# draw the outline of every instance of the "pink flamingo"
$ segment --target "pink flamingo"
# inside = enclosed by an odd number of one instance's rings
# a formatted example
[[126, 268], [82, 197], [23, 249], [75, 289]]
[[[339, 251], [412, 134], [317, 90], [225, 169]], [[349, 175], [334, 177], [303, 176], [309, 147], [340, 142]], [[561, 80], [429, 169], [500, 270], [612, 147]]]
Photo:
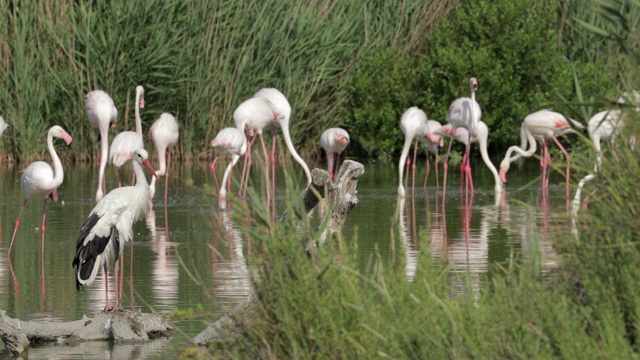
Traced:
[[144, 147], [140, 114], [140, 109], [144, 108], [145, 104], [144, 99], [144, 88], [141, 86], [137, 86], [136, 89], [135, 114], [135, 132], [131, 131], [124, 131], [119, 133], [113, 140], [109, 152], [109, 162], [116, 167], [118, 182], [118, 187], [122, 186], [121, 181], [121, 167], [127, 162], [132, 159], [135, 150]]
[[503, 183], [496, 168], [491, 161], [489, 157], [487, 148], [489, 131], [487, 126], [483, 121], [479, 121], [477, 125], [477, 135], [473, 137], [469, 137], [468, 132], [466, 128], [460, 127], [454, 131], [451, 124], [444, 125], [441, 129], [436, 131], [435, 133], [444, 135], [462, 143], [467, 147], [470, 138], [472, 143], [478, 142], [480, 150], [481, 158], [494, 177], [495, 183], [494, 190], [497, 195], [501, 194], [504, 187]]
[[[500, 165], [500, 177], [502, 181], [506, 183], [506, 174], [510, 168], [510, 164], [522, 157], [530, 157], [537, 151], [537, 145], [536, 138], [541, 140], [543, 144], [541, 159], [542, 174], [542, 191], [546, 193], [548, 186], [548, 165], [550, 161], [546, 140], [550, 138], [556, 143], [563, 153], [567, 161], [566, 176], [566, 185], [567, 207], [569, 198], [570, 155], [557, 139], [557, 136], [575, 132], [574, 127], [583, 130], [584, 126], [576, 120], [570, 119], [559, 113], [549, 110], [541, 110], [526, 116], [521, 126], [521, 146], [514, 145], [509, 148], [503, 160]], [[528, 150], [524, 150], [525, 146], [529, 146]], [[514, 151], [515, 155], [511, 156]]]
[[[341, 128], [330, 128], [323, 132], [320, 139], [321, 146], [325, 150], [328, 164], [328, 169], [331, 179], [335, 181], [337, 174], [339, 163], [340, 155], [346, 148], [350, 141], [349, 135], [347, 131]], [[337, 159], [334, 167], [334, 155]]]
[[[247, 141], [244, 133], [236, 128], [232, 128], [228, 127], [221, 130], [211, 142], [211, 146], [215, 149], [216, 155], [210, 167], [213, 174], [216, 186], [219, 196], [219, 204], [222, 205], [227, 193], [227, 182], [230, 182], [230, 174], [233, 168], [236, 164], [241, 156], [245, 154], [247, 150]], [[222, 188], [220, 188], [216, 175], [215, 166], [221, 154], [230, 154], [232, 158], [224, 173], [222, 184]]]
[[269, 179], [269, 158], [263, 136], [263, 129], [281, 116], [275, 111], [272, 104], [268, 99], [260, 97], [252, 97], [241, 103], [235, 110], [233, 115], [235, 124], [237, 129], [243, 132], [247, 129], [249, 141], [247, 150], [245, 156], [240, 186], [241, 197], [245, 198], [248, 181], [249, 170], [246, 166], [250, 160], [252, 144], [255, 139], [255, 132], [260, 138], [263, 151], [265, 167], [265, 179], [267, 200], [267, 204], [271, 204], [271, 183]]
[[[461, 168], [463, 172], [467, 174], [465, 177], [465, 189], [467, 189], [470, 181], [472, 187], [471, 168], [469, 162], [469, 158], [471, 138], [477, 136], [477, 132], [478, 124], [481, 119], [482, 112], [480, 107], [475, 98], [475, 92], [477, 91], [478, 85], [476, 78], [472, 77], [469, 82], [471, 93], [471, 97], [464, 97], [454, 100], [450, 106], [447, 117], [447, 121], [455, 132], [457, 128], [465, 128], [468, 132], [468, 138]], [[453, 139], [451, 139], [448, 148], [446, 157], [443, 165], [444, 169], [443, 190], [443, 205], [444, 203], [446, 188], [446, 181], [448, 166], [448, 159]]]
[[[1, 116], [0, 117], [0, 138], [4, 132], [9, 126]], [[2, 163], [3, 158], [1, 154], [0, 155], [0, 166]]]
[[95, 90], [88, 93], [85, 97], [85, 109], [90, 122], [96, 130], [97, 138], [101, 142], [100, 151], [100, 163], [98, 188], [96, 194], [96, 202], [100, 201], [106, 192], [106, 188], [104, 175], [108, 154], [108, 130], [115, 127], [117, 116], [117, 110], [112, 99], [107, 93], [102, 90]]
[[[311, 173], [307, 165], [297, 152], [292, 143], [289, 126], [291, 111], [291, 107], [286, 97], [278, 90], [274, 88], [263, 88], [254, 94], [254, 97], [261, 97], [270, 101], [272, 105], [274, 113], [279, 114], [275, 120], [282, 130], [286, 145], [293, 158], [303, 169], [307, 178], [308, 184], [312, 182]], [[272, 144], [272, 155], [271, 153], [272, 166], [275, 166], [275, 140]]]
[[[71, 144], [72, 140], [71, 136], [61, 127], [56, 125], [48, 130], [47, 141], [48, 149], [53, 161], [53, 169], [49, 163], [42, 161], [37, 161], [30, 164], [24, 171], [21, 178], [21, 183], [25, 193], [25, 199], [17, 219], [15, 225], [9, 249], [7, 255], [9, 258], [20, 222], [21, 217], [30, 196], [44, 196], [44, 205], [41, 228], [42, 234], [41, 242], [42, 255], [44, 252], [45, 226], [47, 200], [50, 196], [56, 202], [58, 198], [57, 188], [63, 183], [64, 175], [62, 165], [53, 145], [53, 138], [59, 138], [64, 140], [67, 145]], [[42, 266], [44, 266], [44, 257], [42, 256]]]
[[[169, 113], [162, 113], [158, 119], [151, 126], [149, 134], [156, 148], [159, 162], [159, 169], [156, 175], [165, 177], [165, 182], [164, 205], [166, 210], [168, 198], [168, 182], [169, 174], [168, 167], [171, 160], [172, 150], [178, 142], [179, 136], [179, 125], [174, 116]], [[155, 193], [155, 188], [156, 178], [152, 178], [150, 188], [152, 199]]]
[[118, 279], [118, 262], [120, 255], [124, 249], [124, 244], [132, 239], [133, 233], [133, 223], [146, 216], [149, 210], [151, 201], [150, 190], [142, 166], [147, 167], [156, 178], [157, 176], [148, 159], [148, 152], [143, 149], [137, 149], [132, 160], [133, 170], [136, 177], [136, 186], [127, 186], [114, 189], [101, 199], [93, 209], [83, 223], [76, 244], [76, 253], [72, 264], [74, 268], [77, 288], [91, 285], [97, 276], [98, 270], [102, 267], [105, 284], [105, 310], [109, 310], [108, 285], [108, 262], [112, 257], [115, 263], [116, 295], [116, 303], [112, 310], [118, 310], [120, 305], [119, 287], [117, 283]]

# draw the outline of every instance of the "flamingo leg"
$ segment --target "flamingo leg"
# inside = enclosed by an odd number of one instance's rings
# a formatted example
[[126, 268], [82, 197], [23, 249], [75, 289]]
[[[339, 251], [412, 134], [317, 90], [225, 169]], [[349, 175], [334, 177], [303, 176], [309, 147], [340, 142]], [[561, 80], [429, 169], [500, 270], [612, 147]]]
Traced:
[[240, 190], [238, 194], [241, 198], [246, 199], [246, 192], [248, 184], [249, 172], [251, 165], [250, 157], [253, 143], [255, 140], [255, 135], [252, 136], [248, 136], [249, 140], [247, 146], [247, 150], [244, 156], [242, 175], [241, 174]]
[[415, 192], [415, 177], [417, 157], [417, 151], [419, 144], [418, 140], [416, 140], [414, 148], [413, 164], [411, 165], [412, 171], [412, 197], [414, 196]]
[[11, 241], [7, 256], [9, 258], [12, 248], [20, 222], [21, 217], [26, 205], [28, 198], [25, 198], [17, 220], [15, 222], [14, 230]]
[[[220, 189], [219, 184], [216, 173], [215, 168], [217, 162], [219, 158], [220, 157], [216, 156], [210, 166], [210, 168], [212, 172], [213, 175], [216, 188], [218, 194], [220, 193]], [[239, 193], [240, 197], [241, 195], [241, 190]]]
[[168, 149], [167, 153], [168, 159], [165, 174], [165, 195], [164, 200], [165, 222], [165, 230], [168, 234], [168, 211], [167, 207], [168, 201], [168, 188], [169, 170], [171, 159], [172, 150]]
[[427, 150], [425, 158], [426, 160], [426, 169], [425, 176], [423, 184], [423, 188], [426, 188], [427, 184], [427, 181], [430, 170], [429, 153]]
[[337, 177], [339, 168], [340, 160], [340, 153], [337, 153], [335, 154], [336, 158], [335, 166], [334, 173], [333, 171], [334, 176], [333, 180], [335, 181]]
[[435, 165], [436, 181], [437, 191], [439, 188], [439, 182], [438, 165], [438, 152], [436, 152], [435, 155]]
[[446, 185], [448, 166], [448, 160], [453, 141], [455, 139], [451, 138], [449, 144], [446, 156], [445, 157], [443, 164], [443, 168], [444, 172], [443, 177], [443, 192], [442, 201], [442, 205], [441, 209], [444, 214], [445, 203], [446, 193]]
[[44, 252], [45, 230], [46, 211], [47, 205], [47, 197], [45, 197], [44, 200], [43, 214], [41, 228], [41, 276], [43, 295], [44, 293]]
[[267, 204], [267, 214], [271, 219], [270, 212], [271, 194], [270, 190], [269, 167], [269, 158], [268, 154], [262, 133], [259, 133], [259, 135], [263, 151], [264, 156], [265, 172], [265, 182], [266, 188]]
[[274, 123], [273, 128], [272, 142], [271, 159], [270, 157], [271, 163], [272, 185], [272, 189], [271, 193], [273, 194], [272, 209], [272, 214], [276, 214], [275, 205], [276, 182], [276, 156], [275, 158], [276, 150], [276, 137], [277, 127]]
[[570, 168], [570, 160], [571, 156], [570, 155], [567, 151], [561, 144], [557, 138], [558, 137], [552, 136], [552, 138], [558, 147], [560, 148], [564, 155], [567, 163], [565, 178], [566, 177], [565, 191], [566, 197], [566, 208], [569, 209], [570, 203]]

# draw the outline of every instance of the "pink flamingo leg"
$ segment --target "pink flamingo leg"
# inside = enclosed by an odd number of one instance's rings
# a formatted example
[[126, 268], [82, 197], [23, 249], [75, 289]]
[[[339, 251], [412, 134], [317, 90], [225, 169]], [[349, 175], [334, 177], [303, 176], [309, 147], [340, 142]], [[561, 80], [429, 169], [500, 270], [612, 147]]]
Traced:
[[263, 151], [264, 156], [265, 172], [265, 182], [266, 188], [267, 204], [267, 211], [269, 218], [271, 218], [270, 213], [271, 194], [270, 189], [269, 168], [269, 157], [264, 140], [263, 135], [262, 133], [259, 133], [259, 135]]
[[[218, 194], [220, 193], [220, 189], [219, 184], [216, 173], [215, 168], [217, 162], [219, 158], [217, 155], [210, 166], [210, 170], [211, 169], [213, 175], [216, 188]], [[239, 193], [240, 197], [241, 195], [241, 190]]]
[[255, 136], [251, 130], [248, 135], [249, 140], [247, 145], [247, 150], [244, 156], [243, 167], [240, 184], [240, 189], [238, 194], [242, 199], [246, 199], [246, 193], [248, 184], [249, 172], [251, 164], [250, 159], [251, 151], [253, 143], [255, 140]]
[[277, 127], [274, 123], [273, 127], [272, 144], [271, 158], [270, 159], [271, 163], [272, 185], [272, 189], [271, 193], [273, 194], [272, 205], [272, 214], [276, 214], [275, 204], [276, 182], [276, 156], [275, 158], [276, 150], [276, 137]]
[[423, 184], [423, 188], [426, 188], [427, 184], [427, 180], [429, 175], [430, 170], [429, 153], [427, 150], [426, 155], [426, 169], [425, 176]]
[[416, 140], [414, 148], [413, 164], [411, 165], [412, 171], [412, 196], [414, 196], [415, 192], [415, 177], [417, 157], [417, 151], [419, 144], [418, 140]]
[[7, 256], [9, 258], [12, 248], [16, 235], [18, 227], [19, 227], [20, 223], [21, 216], [25, 208], [28, 198], [25, 198], [17, 220], [15, 222], [14, 230], [11, 241]]
[[567, 163], [565, 178], [566, 177], [565, 191], [566, 197], [566, 208], [569, 209], [570, 201], [570, 160], [571, 156], [561, 144], [555, 136], [552, 136], [552, 138], [558, 147], [560, 148], [564, 155]]
[[44, 261], [44, 252], [45, 230], [46, 211], [47, 205], [47, 199], [45, 196], [44, 200], [44, 204], [42, 221], [41, 226], [41, 288], [43, 296], [44, 298], [45, 290], [45, 285], [44, 287], [45, 282]]
[[443, 187], [442, 204], [441, 208], [444, 215], [445, 204], [446, 192], [446, 185], [448, 166], [448, 160], [451, 148], [453, 142], [453, 138], [451, 138], [449, 144], [446, 156], [445, 157], [443, 164], [444, 175], [443, 176]]

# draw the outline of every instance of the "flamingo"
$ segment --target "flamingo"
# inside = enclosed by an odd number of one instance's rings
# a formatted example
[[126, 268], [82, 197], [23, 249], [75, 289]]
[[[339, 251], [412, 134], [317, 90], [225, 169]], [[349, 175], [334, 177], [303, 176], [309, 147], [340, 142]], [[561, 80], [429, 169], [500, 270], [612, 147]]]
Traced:
[[[154, 177], [158, 177], [148, 159], [148, 152], [144, 149], [137, 149], [132, 160], [133, 169], [136, 179], [135, 186], [127, 186], [114, 189], [101, 199], [93, 209], [83, 223], [76, 244], [76, 253], [72, 264], [76, 275], [76, 286], [77, 290], [84, 286], [90, 286], [96, 278], [99, 269], [102, 268], [105, 285], [105, 311], [110, 309], [108, 294], [108, 267], [109, 259], [113, 258], [116, 264], [124, 248], [124, 244], [132, 239], [133, 233], [133, 223], [146, 216], [149, 210], [151, 201], [150, 190], [142, 166], [148, 168]], [[115, 267], [116, 291], [115, 310], [119, 309], [118, 278], [118, 268], [117, 263]]]
[[[168, 166], [171, 160], [172, 149], [174, 148], [178, 141], [179, 137], [179, 125], [173, 115], [165, 112], [161, 114], [159, 118], [154, 122], [150, 129], [150, 136], [156, 148], [159, 162], [159, 169], [156, 175], [165, 177], [165, 184], [164, 205], [166, 209], [168, 198], [168, 179], [169, 175]], [[155, 194], [155, 188], [156, 178], [152, 178], [150, 188], [152, 199]]]
[[[328, 169], [331, 179], [335, 181], [339, 164], [340, 155], [346, 148], [350, 141], [349, 135], [347, 131], [341, 128], [330, 128], [323, 132], [320, 139], [321, 146], [325, 150], [328, 164]], [[334, 156], [338, 158], [335, 163], [335, 171], [334, 168]]]
[[[291, 107], [286, 97], [278, 90], [274, 88], [263, 88], [254, 94], [254, 97], [259, 97], [264, 98], [270, 101], [273, 107], [273, 112], [279, 114], [275, 120], [282, 130], [286, 145], [294, 160], [300, 164], [306, 175], [308, 184], [312, 183], [311, 173], [307, 165], [297, 152], [292, 143], [289, 128], [289, 124], [291, 113]], [[271, 156], [272, 164], [275, 164], [275, 140], [272, 146], [272, 152]]]
[[[72, 143], [72, 137], [61, 127], [56, 125], [49, 129], [47, 136], [47, 143], [48, 149], [53, 161], [53, 168], [47, 163], [43, 161], [37, 161], [30, 164], [22, 173], [21, 182], [25, 195], [25, 199], [15, 224], [10, 246], [7, 255], [9, 258], [20, 222], [21, 217], [29, 198], [35, 195], [44, 196], [44, 204], [41, 228], [42, 233], [41, 240], [42, 255], [44, 252], [45, 226], [47, 200], [50, 196], [54, 201], [58, 200], [57, 188], [62, 184], [64, 177], [62, 165], [53, 145], [53, 138], [58, 138], [63, 139], [68, 146]], [[42, 266], [45, 258], [41, 256]]]
[[135, 132], [131, 131], [124, 131], [119, 133], [113, 140], [109, 152], [109, 163], [113, 164], [116, 168], [119, 188], [121, 185], [121, 167], [128, 161], [132, 159], [135, 150], [144, 147], [140, 114], [140, 109], [144, 108], [145, 104], [144, 99], [144, 88], [141, 86], [137, 86], [136, 89], [135, 114]]
[[[474, 77], [470, 77], [469, 82], [471, 93], [471, 97], [464, 97], [454, 100], [450, 106], [447, 117], [447, 122], [452, 125], [453, 132], [458, 128], [465, 128], [468, 132], [468, 140], [466, 144], [465, 154], [463, 157], [463, 162], [461, 166], [462, 171], [466, 172], [465, 181], [468, 184], [464, 187], [467, 188], [470, 180], [473, 194], [473, 188], [471, 174], [471, 168], [469, 162], [469, 157], [471, 138], [477, 136], [477, 132], [478, 124], [481, 119], [482, 112], [480, 107], [475, 98], [475, 93], [478, 87], [477, 79]], [[448, 167], [448, 159], [453, 141], [451, 138], [448, 148], [444, 163], [443, 196], [443, 205], [444, 203], [444, 195], [446, 191], [446, 179]]]
[[[1, 116], [0, 117], [0, 138], [4, 132], [9, 126]], [[1, 154], [0, 155], [0, 166], [2, 163], [3, 158]]]
[[502, 181], [496, 168], [491, 161], [488, 155], [487, 145], [488, 141], [488, 127], [483, 121], [479, 121], [477, 125], [477, 136], [470, 137], [466, 128], [460, 127], [454, 131], [451, 124], [444, 125], [438, 130], [434, 132], [437, 134], [441, 134], [456, 140], [467, 146], [470, 145], [466, 143], [471, 139], [471, 143], [479, 142], [481, 156], [482, 160], [492, 173], [495, 181], [494, 191], [498, 195], [502, 192], [504, 185], [503, 181]]
[[244, 133], [246, 127], [250, 139], [245, 156], [240, 184], [242, 196], [246, 195], [246, 188], [248, 181], [248, 172], [247, 165], [250, 156], [252, 144], [255, 139], [255, 132], [260, 138], [264, 156], [267, 203], [269, 204], [271, 200], [271, 189], [269, 177], [269, 159], [263, 137], [263, 129], [277, 119], [280, 115], [274, 109], [272, 104], [268, 99], [261, 97], [252, 97], [242, 102], [236, 109], [233, 115], [235, 124], [237, 129]]
[[[227, 127], [221, 130], [211, 142], [211, 146], [215, 149], [216, 155], [211, 165], [211, 170], [214, 177], [219, 196], [219, 204], [223, 204], [227, 193], [227, 182], [233, 167], [235, 166], [241, 156], [245, 154], [247, 150], [247, 141], [244, 133], [236, 128]], [[232, 159], [224, 173], [221, 189], [218, 183], [215, 168], [215, 167], [220, 155], [225, 153], [231, 155]]]
[[116, 124], [117, 114], [117, 110], [112, 99], [107, 93], [102, 90], [95, 90], [88, 93], [85, 97], [85, 109], [90, 122], [96, 131], [97, 137], [101, 143], [100, 150], [100, 163], [98, 185], [95, 199], [97, 203], [102, 199], [106, 191], [104, 175], [108, 154], [108, 131], [110, 127], [114, 128]]
[[400, 128], [405, 137], [405, 140], [399, 163], [399, 180], [398, 195], [400, 198], [404, 198], [406, 194], [403, 182], [404, 167], [407, 160], [408, 153], [412, 143], [415, 138], [419, 138], [423, 136], [427, 125], [427, 117], [423, 110], [422, 110], [417, 107], [411, 107], [402, 114], [400, 124]]
[[[541, 139], [543, 145], [541, 159], [541, 163], [543, 174], [542, 185], [544, 191], [548, 185], [547, 167], [550, 160], [546, 140], [550, 138], [557, 144], [565, 156], [567, 162], [566, 177], [566, 188], [567, 202], [569, 198], [569, 189], [570, 155], [557, 139], [557, 136], [575, 132], [574, 128], [583, 129], [583, 125], [577, 121], [566, 117], [562, 114], [549, 110], [543, 109], [526, 116], [521, 126], [521, 146], [514, 145], [510, 147], [500, 165], [500, 177], [502, 181], [506, 183], [506, 174], [510, 168], [510, 164], [521, 157], [530, 157], [537, 151], [537, 144], [536, 139]], [[525, 146], [529, 146], [528, 150], [524, 150]], [[510, 156], [513, 152], [517, 152], [514, 156]]]

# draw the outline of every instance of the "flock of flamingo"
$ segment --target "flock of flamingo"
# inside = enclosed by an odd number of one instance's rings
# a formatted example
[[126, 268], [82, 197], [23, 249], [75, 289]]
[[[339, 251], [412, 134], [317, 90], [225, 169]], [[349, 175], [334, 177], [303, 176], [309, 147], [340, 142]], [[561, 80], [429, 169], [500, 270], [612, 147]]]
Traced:
[[[150, 137], [156, 148], [159, 165], [157, 172], [149, 161], [149, 155], [144, 146], [140, 109], [144, 108], [144, 88], [137, 85], [135, 107], [135, 131], [121, 131], [109, 145], [109, 129], [115, 127], [118, 113], [112, 98], [102, 90], [91, 91], [85, 97], [85, 110], [100, 143], [98, 183], [95, 197], [96, 205], [81, 225], [76, 244], [76, 253], [72, 263], [76, 276], [76, 285], [78, 289], [92, 284], [102, 268], [105, 288], [105, 310], [115, 310], [120, 308], [124, 244], [133, 240], [133, 223], [147, 216], [152, 204], [156, 181], [162, 175], [165, 179], [165, 212], [167, 207], [168, 171], [172, 150], [179, 140], [179, 126], [174, 116], [168, 113], [162, 113], [149, 130]], [[257, 132], [260, 138], [264, 156], [267, 202], [275, 212], [274, 194], [275, 190], [275, 132], [270, 158], [263, 137], [263, 129], [269, 125], [280, 126], [283, 132], [286, 145], [294, 158], [302, 167], [311, 183], [311, 171], [292, 145], [289, 129], [291, 107], [285, 96], [275, 88], [266, 88], [260, 90], [239, 105], [233, 114], [236, 128], [223, 128], [211, 142], [217, 154], [210, 166], [218, 189], [219, 204], [223, 205], [230, 182], [230, 172], [241, 156], [245, 156], [239, 193], [242, 197], [246, 196], [249, 173], [251, 148]], [[69, 146], [73, 138], [61, 127], [56, 125], [51, 128], [47, 135], [47, 143], [54, 167], [45, 162], [37, 160], [22, 171], [21, 184], [25, 193], [25, 198], [14, 227], [11, 243], [7, 255], [9, 259], [22, 214], [30, 196], [43, 196], [44, 204], [41, 228], [41, 262], [44, 269], [44, 248], [46, 209], [48, 198], [58, 201], [57, 189], [63, 183], [64, 175], [62, 164], [53, 145], [53, 138], [62, 139]], [[349, 142], [349, 134], [341, 128], [331, 128], [324, 132], [320, 141], [327, 154], [330, 175], [334, 178], [337, 165], [333, 158], [344, 151]], [[105, 171], [107, 162], [113, 164], [117, 171], [118, 187], [106, 193]], [[224, 173], [221, 189], [218, 184], [215, 167], [220, 154], [230, 154], [232, 159]], [[108, 266], [113, 258], [115, 272], [115, 305], [111, 308], [108, 293]], [[121, 167], [130, 160], [133, 168], [132, 186], [122, 186]], [[0, 136], [9, 125], [0, 116]], [[143, 167], [147, 168], [152, 176], [151, 182], [147, 182]]]
[[[473, 142], [478, 142], [482, 159], [494, 176], [496, 196], [501, 193], [507, 180], [506, 176], [511, 164], [516, 160], [533, 156], [537, 150], [537, 141], [542, 143], [540, 159], [542, 174], [542, 194], [547, 197], [550, 171], [549, 166], [551, 159], [547, 144], [547, 140], [552, 140], [560, 148], [567, 162], [566, 171], [566, 194], [567, 208], [570, 208], [570, 155], [558, 140], [558, 136], [584, 129], [584, 125], [560, 113], [545, 109], [527, 115], [521, 125], [521, 144], [509, 147], [498, 171], [489, 158], [487, 150], [488, 127], [481, 119], [482, 111], [475, 97], [478, 86], [477, 78], [469, 78], [471, 96], [459, 98], [453, 101], [448, 112], [446, 126], [434, 120], [428, 120], [425, 112], [416, 107], [409, 108], [401, 117], [400, 127], [405, 137], [404, 145], [399, 162], [399, 177], [398, 196], [403, 199], [406, 195], [406, 179], [411, 161], [407, 159], [410, 148], [415, 138], [415, 145], [413, 159], [413, 183], [412, 190], [414, 192], [417, 149], [421, 141], [427, 149], [427, 169], [423, 186], [425, 187], [429, 173], [429, 153], [435, 153], [437, 165], [438, 148], [443, 146], [443, 137], [451, 138], [443, 166], [444, 170], [442, 203], [444, 207], [449, 152], [454, 139], [462, 143], [466, 146], [461, 165], [461, 190], [464, 182], [465, 197], [473, 196], [474, 189], [469, 160], [470, 146]], [[572, 215], [576, 214], [580, 204], [581, 191], [585, 183], [595, 178], [601, 163], [601, 140], [610, 140], [612, 151], [615, 157], [614, 144], [616, 136], [624, 126], [624, 116], [620, 109], [600, 111], [588, 121], [587, 128], [596, 153], [597, 162], [593, 171], [581, 180], [571, 205]], [[631, 102], [636, 111], [640, 112], [640, 92], [635, 91], [631, 94], [625, 93], [617, 101], [621, 104]], [[636, 138], [632, 134], [630, 142], [633, 147]], [[405, 161], [407, 166], [405, 175]]]
[[[135, 131], [123, 131], [114, 138], [109, 148], [108, 132], [116, 125], [117, 109], [111, 97], [102, 90], [91, 91], [85, 97], [85, 110], [100, 143], [98, 184], [95, 199], [97, 203], [81, 226], [73, 261], [78, 289], [92, 284], [102, 267], [105, 284], [105, 310], [119, 309], [121, 296], [118, 292], [118, 268], [125, 244], [133, 240], [133, 223], [146, 216], [152, 205], [156, 181], [162, 175], [165, 179], [164, 211], [167, 207], [168, 171], [172, 151], [179, 139], [179, 126], [174, 116], [163, 112], [149, 130], [150, 137], [156, 148], [159, 165], [157, 172], [149, 161], [149, 155], [144, 146], [140, 109], [144, 108], [144, 87], [136, 86]], [[478, 82], [476, 78], [469, 78], [471, 96], [456, 99], [449, 108], [446, 125], [428, 119], [424, 111], [416, 107], [409, 108], [401, 117], [400, 124], [405, 140], [400, 159], [398, 195], [400, 199], [405, 199], [409, 167], [412, 167], [414, 185], [418, 143], [422, 142], [427, 148], [427, 167], [423, 187], [426, 183], [430, 170], [429, 153], [436, 154], [436, 180], [439, 186], [437, 163], [439, 148], [444, 146], [444, 137], [451, 138], [443, 164], [443, 207], [445, 198], [449, 154], [454, 139], [466, 145], [461, 166], [461, 191], [464, 186], [466, 197], [473, 196], [474, 188], [469, 159], [471, 144], [478, 141], [482, 159], [494, 176], [496, 195], [503, 191], [510, 164], [523, 157], [531, 157], [537, 151], [537, 141], [541, 142], [542, 189], [544, 195], [548, 186], [550, 156], [546, 140], [553, 140], [560, 148], [569, 163], [570, 155], [558, 141], [557, 136], [585, 128], [581, 123], [554, 111], [540, 110], [525, 117], [521, 127], [521, 144], [508, 149], [498, 171], [489, 158], [487, 148], [489, 131], [487, 125], [481, 121], [482, 112], [476, 97]], [[263, 154], [267, 214], [275, 214], [275, 188], [276, 134], [274, 130], [271, 150], [267, 150], [262, 131], [270, 125], [282, 128], [286, 146], [294, 159], [303, 168], [309, 184], [312, 178], [309, 168], [293, 146], [289, 129], [291, 107], [286, 97], [276, 88], [264, 88], [240, 104], [233, 113], [235, 127], [222, 128], [211, 142], [216, 154], [210, 167], [217, 187], [220, 208], [226, 208], [225, 199], [231, 185], [231, 170], [244, 157], [238, 192], [241, 198], [246, 198], [251, 162], [251, 149], [258, 134]], [[33, 162], [22, 172], [21, 183], [25, 193], [25, 199], [15, 224], [7, 256], [11, 251], [26, 203], [31, 196], [44, 196], [44, 205], [41, 228], [42, 258], [43, 264], [46, 210], [48, 199], [58, 200], [57, 188], [62, 184], [64, 176], [62, 165], [53, 145], [53, 138], [60, 138], [69, 146], [73, 138], [60, 126], [52, 126], [47, 135], [47, 144], [54, 166], [42, 161]], [[599, 112], [588, 121], [588, 130], [598, 157], [593, 172], [581, 180], [574, 200], [573, 209], [579, 207], [581, 190], [585, 183], [595, 178], [601, 164], [600, 143], [601, 139], [609, 139], [613, 148], [616, 135], [625, 124], [620, 109]], [[340, 155], [351, 141], [348, 132], [340, 128], [330, 128], [320, 136], [320, 144], [327, 154], [328, 172], [335, 181]], [[112, 258], [115, 266], [116, 292], [115, 306], [110, 307], [108, 292], [108, 265]], [[113, 164], [117, 171], [118, 187], [106, 193], [105, 170], [107, 162]], [[130, 161], [133, 167], [132, 186], [122, 186], [120, 167]], [[231, 159], [219, 184], [216, 173], [216, 165], [221, 155], [230, 155]], [[634, 92], [633, 96], [623, 95], [619, 102], [631, 101], [640, 102], [640, 93]], [[567, 164], [566, 177], [567, 207], [569, 203], [569, 167]], [[414, 139], [416, 143], [412, 161], [407, 158]], [[0, 136], [8, 126], [0, 116]], [[150, 171], [152, 178], [148, 183], [143, 167]]]

